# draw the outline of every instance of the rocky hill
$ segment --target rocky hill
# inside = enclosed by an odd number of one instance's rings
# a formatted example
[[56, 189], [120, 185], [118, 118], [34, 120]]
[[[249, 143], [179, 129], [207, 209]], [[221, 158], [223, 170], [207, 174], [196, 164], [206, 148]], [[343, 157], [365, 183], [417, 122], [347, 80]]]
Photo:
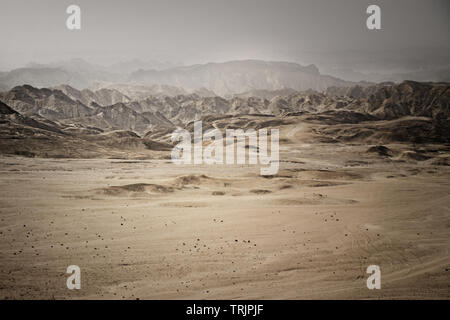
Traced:
[[[314, 131], [320, 143], [382, 143], [386, 142], [431, 143], [450, 143], [450, 83], [422, 83], [406, 81], [400, 84], [383, 84], [367, 87], [350, 87], [345, 90], [328, 90], [322, 93], [310, 90], [303, 92], [289, 90], [286, 95], [276, 95], [285, 91], [266, 92], [264, 97], [234, 96], [227, 99], [217, 96], [204, 97], [197, 94], [189, 94], [170, 96], [150, 96], [142, 100], [130, 100], [128, 96], [116, 89], [109, 89], [93, 91], [78, 90], [68, 86], [50, 89], [46, 88], [39, 89], [28, 85], [19, 86], [0, 95], [1, 137], [6, 150], [25, 149], [38, 155], [51, 154], [52, 145], [76, 150], [87, 143], [94, 143], [99, 154], [109, 153], [113, 150], [150, 150], [161, 152], [170, 150], [170, 135], [177, 126], [192, 129], [193, 120], [204, 120], [204, 129], [216, 127], [223, 130], [228, 127], [253, 128], [278, 127], [294, 123], [309, 123], [317, 127]], [[35, 142], [28, 149], [15, 142], [20, 141], [25, 144], [28, 138]], [[78, 145], [67, 146], [67, 141], [76, 141]], [[117, 100], [125, 100], [116, 103], [106, 104]]]
[[60, 85], [53, 88], [59, 90], [69, 97], [74, 100], [79, 101], [86, 105], [90, 105], [93, 101], [94, 102], [99, 105], [105, 106], [114, 104], [122, 102], [123, 103], [132, 101], [132, 99], [127, 96], [119, 91], [115, 89], [102, 88], [98, 90], [93, 91], [88, 89], [78, 90], [68, 85]]
[[347, 97], [355, 100], [359, 100], [365, 107], [362, 111], [372, 114], [381, 119], [393, 119], [405, 116], [422, 116], [434, 118], [449, 118], [450, 94], [450, 87], [448, 83], [424, 83], [412, 81], [405, 81], [399, 84], [389, 83], [382, 83], [372, 86], [363, 87], [359, 86], [354, 86], [346, 88], [329, 88], [325, 91], [327, 95], [335, 98], [339, 96]]

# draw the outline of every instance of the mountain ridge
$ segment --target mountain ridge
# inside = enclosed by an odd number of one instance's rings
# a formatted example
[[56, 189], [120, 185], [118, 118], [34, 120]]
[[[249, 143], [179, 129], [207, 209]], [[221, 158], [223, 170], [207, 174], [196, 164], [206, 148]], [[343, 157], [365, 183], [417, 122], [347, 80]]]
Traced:
[[[398, 143], [450, 143], [450, 83], [423, 83], [407, 81], [400, 84], [380, 84], [370, 87], [350, 87], [342, 90], [330, 89], [328, 93], [309, 90], [304, 92], [285, 90], [272, 92], [264, 91], [262, 97], [236, 96], [225, 98], [218, 96], [202, 97], [195, 93], [171, 96], [150, 96], [142, 100], [135, 100], [103, 106], [93, 101], [87, 106], [74, 98], [83, 92], [70, 87], [63, 87], [72, 97], [55, 88], [35, 88], [28, 85], [18, 86], [7, 92], [0, 94], [0, 141], [2, 152], [49, 157], [91, 157], [118, 154], [126, 157], [127, 150], [133, 150], [144, 156], [141, 152], [162, 152], [170, 150], [172, 133], [177, 126], [192, 130], [194, 121], [203, 120], [203, 129], [216, 128], [223, 130], [230, 128], [256, 129], [270, 127], [282, 128], [296, 123], [305, 123], [315, 127], [313, 133], [318, 143]], [[101, 98], [110, 101], [118, 93], [108, 89]], [[91, 153], [90, 148], [97, 151]], [[164, 157], [168, 155], [157, 154]]]
[[[273, 90], [285, 88], [291, 88], [297, 90], [313, 89], [319, 91], [331, 86], [348, 86], [354, 83], [330, 76], [321, 74], [315, 65], [304, 66], [293, 62], [253, 60], [238, 60], [223, 62], [214, 62], [184, 66], [170, 66], [160, 69], [139, 69], [132, 71], [126, 68], [112, 66], [111, 68], [93, 65], [81, 59], [73, 59], [68, 61], [48, 64], [31, 64], [27, 67], [14, 69], [8, 72], [0, 73], [0, 88], [12, 89], [16, 85], [28, 84], [37, 87], [53, 87], [63, 85], [69, 85], [79, 90], [92, 88], [97, 82], [121, 83], [137, 85], [166, 85], [186, 89], [191, 92], [196, 90], [210, 95], [210, 91], [218, 95], [237, 94], [247, 91], [260, 89], [265, 90]], [[134, 66], [133, 62], [129, 66]]]
[[199, 64], [190, 66], [177, 67], [160, 71], [154, 70], [139, 70], [131, 74], [128, 80], [133, 83], [156, 84], [162, 84], [178, 86], [185, 88], [189, 90], [194, 90], [203, 87], [214, 92], [219, 95], [223, 96], [233, 94], [238, 94], [252, 90], [277, 90], [287, 88], [303, 91], [309, 89], [320, 91], [325, 89], [330, 86], [348, 86], [354, 83], [325, 75], [321, 75], [317, 67], [313, 65], [305, 66], [296, 63], [288, 62], [253, 60], [239, 60], [230, 62]]

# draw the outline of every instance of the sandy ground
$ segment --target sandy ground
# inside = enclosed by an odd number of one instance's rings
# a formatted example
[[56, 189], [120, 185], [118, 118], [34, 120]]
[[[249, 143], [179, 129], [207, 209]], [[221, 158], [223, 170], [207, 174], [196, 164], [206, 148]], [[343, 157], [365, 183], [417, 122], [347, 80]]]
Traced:
[[[82, 160], [0, 157], [0, 299], [81, 299], [245, 299], [450, 298], [450, 167], [434, 166], [421, 162], [396, 161], [365, 153], [367, 146], [356, 145], [292, 143], [303, 130], [302, 125], [289, 127], [284, 136], [287, 140], [281, 147], [281, 166], [278, 176], [271, 178], [260, 177], [258, 166], [177, 166], [166, 160], [131, 161], [108, 159]], [[81, 268], [82, 290], [67, 290], [65, 269], [73, 263]], [[381, 267], [382, 290], [368, 290], [366, 269], [371, 263]], [[406, 148], [400, 145], [388, 147], [392, 149]]]

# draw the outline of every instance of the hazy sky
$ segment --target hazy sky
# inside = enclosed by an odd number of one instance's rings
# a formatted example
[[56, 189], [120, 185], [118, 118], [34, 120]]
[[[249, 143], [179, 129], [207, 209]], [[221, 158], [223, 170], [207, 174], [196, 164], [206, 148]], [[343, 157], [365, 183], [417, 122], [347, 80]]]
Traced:
[[[389, 0], [385, 1], [369, 0], [220, 0], [133, 0], [122, 1], [90, 0], [0, 0], [0, 35], [1, 39], [0, 68], [4, 70], [24, 65], [32, 61], [42, 63], [78, 57], [103, 65], [135, 58], [177, 62], [186, 64], [243, 59], [289, 60], [305, 63], [334, 64], [338, 67], [348, 65], [350, 60], [363, 64], [395, 63], [396, 59], [413, 63], [431, 62], [437, 60], [447, 62], [449, 58], [450, 20], [450, 0]], [[369, 31], [366, 27], [366, 9], [369, 4], [380, 4], [382, 15], [382, 31]], [[71, 31], [66, 28], [66, 9], [71, 3], [81, 6], [82, 27], [80, 31]]]

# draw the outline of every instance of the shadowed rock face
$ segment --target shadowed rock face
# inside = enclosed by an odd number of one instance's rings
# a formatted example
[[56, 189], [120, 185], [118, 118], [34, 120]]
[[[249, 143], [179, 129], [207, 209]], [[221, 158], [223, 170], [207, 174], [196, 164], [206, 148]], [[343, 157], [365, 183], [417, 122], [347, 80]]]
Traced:
[[0, 100], [0, 114], [4, 115], [18, 113], [15, 111], [11, 108], [2, 102]]
[[380, 145], [376, 146], [374, 146], [370, 147], [367, 151], [369, 153], [375, 153], [381, 156], [383, 156], [387, 157], [392, 155], [392, 151], [388, 148], [384, 146]]

